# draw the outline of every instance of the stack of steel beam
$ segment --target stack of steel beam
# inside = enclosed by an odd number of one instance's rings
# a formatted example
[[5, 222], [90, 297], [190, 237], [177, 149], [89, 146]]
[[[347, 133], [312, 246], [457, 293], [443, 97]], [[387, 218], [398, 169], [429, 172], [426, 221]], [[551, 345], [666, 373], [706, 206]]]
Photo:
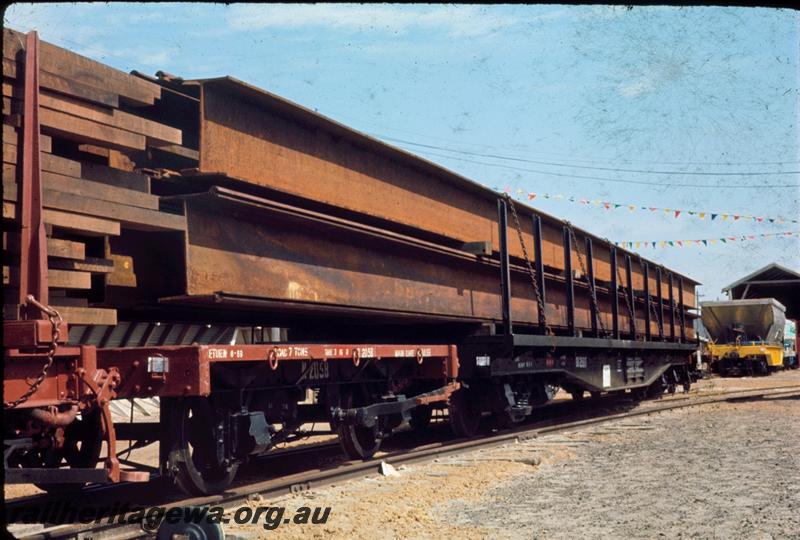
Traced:
[[[103, 307], [120, 309], [128, 319], [220, 322], [316, 328], [347, 328], [364, 324], [420, 328], [452, 323], [474, 333], [503, 320], [498, 202], [502, 195], [426, 160], [390, 146], [268, 92], [229, 77], [190, 81], [160, 72], [157, 77], [125, 74], [93, 62], [82, 70], [54, 73], [62, 78], [94, 75], [119, 82], [104, 88], [115, 91], [120, 105], [93, 103], [114, 113], [119, 110], [184, 134], [181, 144], [144, 135], [144, 148], [113, 148], [124, 156], [131, 175], [150, 175], [148, 195], [161, 197], [155, 213], [186, 222], [167, 231], [128, 227], [107, 242], [112, 252], [126, 255], [136, 270], [137, 286], [123, 291], [106, 283], [102, 297]], [[536, 332], [543, 320], [552, 332], [579, 335], [609, 335], [670, 340], [691, 339], [696, 282], [525, 205], [516, 203], [506, 231], [510, 269], [510, 311], [514, 326]], [[43, 114], [43, 132], [53, 138], [53, 155], [63, 159], [66, 146], [54, 142], [70, 130], [49, 128]], [[56, 107], [78, 106], [63, 98]], [[539, 299], [533, 285], [539, 271]], [[56, 95], [43, 84], [42, 95]], [[534, 224], [541, 230], [535, 243]], [[524, 258], [527, 250], [533, 276]]]

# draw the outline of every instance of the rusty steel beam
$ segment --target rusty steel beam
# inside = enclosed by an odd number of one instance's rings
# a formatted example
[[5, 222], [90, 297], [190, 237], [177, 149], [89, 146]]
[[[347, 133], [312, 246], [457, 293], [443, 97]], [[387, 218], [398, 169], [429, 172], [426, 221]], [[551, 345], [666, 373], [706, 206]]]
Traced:
[[[199, 173], [223, 173], [240, 182], [302, 198], [310, 203], [329, 206], [331, 212], [355, 212], [370, 220], [383, 220], [390, 226], [412, 231], [413, 236], [430, 239], [435, 237], [452, 246], [481, 242], [499, 246], [495, 192], [430, 162], [366, 136], [279, 97], [231, 78], [187, 82], [199, 87], [200, 107], [198, 125], [200, 132]], [[517, 202], [521, 220], [528, 223], [534, 214], [543, 217], [542, 252], [543, 264], [556, 272], [563, 271], [565, 263], [559, 220]], [[596, 280], [611, 282], [610, 245], [606, 240], [576, 229], [578, 243], [591, 236], [596, 257], [594, 261]], [[511, 259], [521, 260], [521, 243], [516, 234], [507, 239]], [[694, 303], [694, 282], [686, 278], [685, 300], [688, 306]], [[637, 289], [642, 289], [642, 272], [637, 268], [633, 273]], [[533, 243], [532, 232], [526, 228], [521, 234], [527, 246]]]
[[[187, 258], [161, 270], [182, 274], [186, 282], [160, 296], [161, 305], [232, 311], [247, 309], [261, 320], [278, 320], [280, 314], [313, 317], [355, 316], [375, 321], [501, 323], [503, 311], [499, 259], [484, 257], [251, 195], [217, 187], [207, 193], [180, 197], [186, 212], [188, 232], [184, 249]], [[541, 291], [547, 290], [545, 301], [548, 324], [555, 328], [573, 327], [590, 331], [592, 323], [590, 296], [585, 281], [568, 280], [568, 276], [542, 271]], [[519, 264], [509, 264], [511, 325], [521, 324], [531, 330], [542, 324], [528, 269]], [[597, 283], [599, 315], [605, 329], [612, 326], [611, 293], [605, 284]], [[570, 304], [567, 298], [569, 289], [579, 289]], [[627, 312], [619, 318], [621, 324], [629, 324]], [[564, 306], [573, 305], [569, 320]]]

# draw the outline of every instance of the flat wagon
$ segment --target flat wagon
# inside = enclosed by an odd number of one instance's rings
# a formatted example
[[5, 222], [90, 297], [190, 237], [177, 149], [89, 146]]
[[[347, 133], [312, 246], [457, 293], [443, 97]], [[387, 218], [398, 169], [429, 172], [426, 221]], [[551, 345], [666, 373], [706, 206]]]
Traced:
[[[427, 161], [376, 140], [275, 95], [231, 78], [187, 80], [161, 72], [155, 77], [124, 73], [9, 29], [4, 30], [4, 247], [9, 265], [4, 267], [6, 479], [62, 488], [64, 484], [146, 479], [147, 475], [119, 467], [117, 440], [159, 441], [161, 471], [190, 493], [210, 493], [228, 486], [241, 462], [297, 437], [304, 422], [329, 422], [350, 457], [367, 459], [403, 420], [423, 430], [435, 408], [446, 409], [456, 434], [473, 437], [487, 412], [503, 427], [521, 421], [562, 387], [577, 399], [606, 392], [631, 392], [643, 398], [690, 383], [688, 366], [695, 343], [693, 317], [695, 281]], [[161, 398], [159, 424], [114, 424], [108, 405], [113, 399]], [[264, 338], [266, 327], [280, 330]]]

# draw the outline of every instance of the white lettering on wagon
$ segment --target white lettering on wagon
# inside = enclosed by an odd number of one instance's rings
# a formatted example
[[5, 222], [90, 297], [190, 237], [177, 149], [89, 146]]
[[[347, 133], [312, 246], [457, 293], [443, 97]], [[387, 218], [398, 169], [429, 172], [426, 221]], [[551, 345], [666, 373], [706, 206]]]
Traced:
[[415, 348], [413, 349], [395, 349], [394, 354], [395, 358], [415, 358], [420, 350], [422, 357], [430, 357], [432, 354], [432, 348], [425, 348], [419, 349]]
[[309, 355], [307, 347], [285, 346], [287, 347], [276, 347], [275, 349], [276, 357], [280, 359], [281, 358], [298, 357], [308, 357]]
[[208, 359], [219, 359], [223, 360], [230, 359], [243, 359], [245, 355], [243, 349], [210, 348], [208, 351]]

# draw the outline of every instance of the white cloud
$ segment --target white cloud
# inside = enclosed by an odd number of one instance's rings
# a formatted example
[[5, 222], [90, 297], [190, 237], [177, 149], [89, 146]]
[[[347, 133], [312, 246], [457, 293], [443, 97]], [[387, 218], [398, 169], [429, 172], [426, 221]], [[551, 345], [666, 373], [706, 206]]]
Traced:
[[655, 86], [654, 82], [651, 78], [645, 77], [619, 86], [618, 89], [619, 93], [623, 96], [633, 98], [654, 90]]
[[404, 33], [415, 29], [438, 30], [452, 36], [478, 36], [491, 33], [519, 22], [516, 18], [497, 14], [493, 10], [474, 6], [427, 7], [396, 5], [281, 4], [277, 5], [231, 5], [227, 20], [228, 24], [233, 30], [242, 31], [272, 28], [295, 29], [305, 27], [326, 27], [350, 32], [376, 30], [383, 30]]

